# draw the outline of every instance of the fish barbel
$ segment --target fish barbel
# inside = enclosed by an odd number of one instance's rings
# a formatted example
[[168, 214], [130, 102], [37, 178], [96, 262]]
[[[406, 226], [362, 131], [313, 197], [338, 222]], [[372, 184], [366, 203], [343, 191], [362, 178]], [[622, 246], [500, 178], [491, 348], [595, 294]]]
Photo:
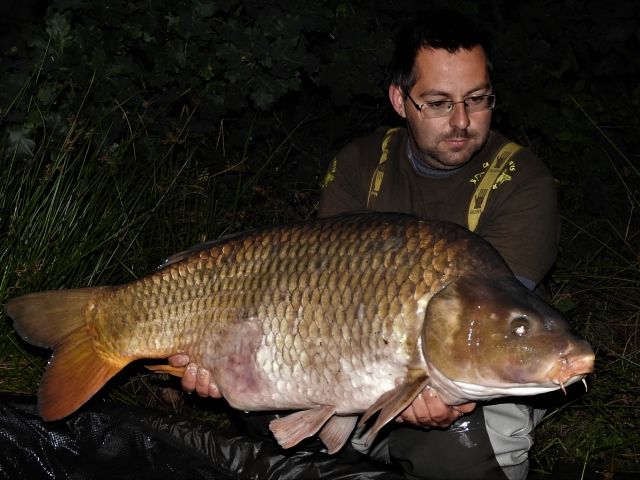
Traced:
[[[286, 448], [317, 432], [331, 454], [341, 448], [350, 436], [361, 413], [361, 426], [375, 415], [365, 440], [370, 443], [380, 428], [404, 410], [428, 384], [450, 405], [507, 396], [536, 394], [562, 388], [577, 381], [593, 370], [594, 354], [588, 343], [574, 335], [560, 314], [519, 283], [497, 252], [483, 239], [454, 224], [422, 220], [408, 215], [371, 213], [347, 215], [261, 229], [213, 242], [172, 257], [162, 269], [125, 285], [32, 293], [10, 300], [4, 309], [20, 336], [29, 343], [54, 350], [38, 390], [39, 413], [45, 421], [63, 418], [79, 408], [128, 363], [142, 358], [165, 358], [182, 352], [213, 373], [218, 388], [230, 405], [241, 410], [297, 410], [269, 425], [279, 443]], [[175, 373], [169, 365], [157, 365], [153, 369]]]

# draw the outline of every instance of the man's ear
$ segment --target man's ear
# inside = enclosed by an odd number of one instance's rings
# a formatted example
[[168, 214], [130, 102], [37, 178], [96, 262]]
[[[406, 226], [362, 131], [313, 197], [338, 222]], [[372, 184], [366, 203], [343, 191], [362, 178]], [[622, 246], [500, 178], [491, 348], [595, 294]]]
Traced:
[[390, 101], [394, 109], [402, 118], [406, 118], [405, 105], [405, 101], [403, 93], [401, 88], [397, 85], [391, 84], [388, 91]]

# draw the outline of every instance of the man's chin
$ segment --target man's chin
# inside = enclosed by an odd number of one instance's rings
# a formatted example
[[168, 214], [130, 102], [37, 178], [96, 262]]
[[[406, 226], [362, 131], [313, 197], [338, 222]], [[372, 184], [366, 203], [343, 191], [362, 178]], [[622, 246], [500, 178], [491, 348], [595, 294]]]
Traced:
[[451, 169], [460, 167], [469, 162], [477, 150], [475, 143], [468, 141], [461, 144], [446, 142], [439, 155], [440, 163], [445, 167]]
[[461, 167], [470, 161], [473, 152], [461, 151], [463, 152], [447, 152], [448, 154], [440, 156], [440, 168], [448, 170], [452, 170]]
[[469, 162], [475, 152], [475, 145], [467, 144], [465, 146], [453, 147], [447, 146], [446, 144], [440, 143], [438, 150], [426, 151], [422, 151], [421, 156], [423, 162], [433, 168], [444, 170], [454, 170], [464, 165]]

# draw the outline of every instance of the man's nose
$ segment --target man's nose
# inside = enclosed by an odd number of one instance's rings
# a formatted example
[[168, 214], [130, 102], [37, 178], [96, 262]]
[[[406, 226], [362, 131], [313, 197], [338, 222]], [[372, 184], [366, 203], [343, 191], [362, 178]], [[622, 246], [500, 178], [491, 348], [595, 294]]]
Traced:
[[464, 130], [469, 127], [470, 122], [468, 114], [464, 102], [462, 102], [453, 104], [453, 109], [450, 115], [449, 120], [450, 126], [456, 128], [460, 130]]

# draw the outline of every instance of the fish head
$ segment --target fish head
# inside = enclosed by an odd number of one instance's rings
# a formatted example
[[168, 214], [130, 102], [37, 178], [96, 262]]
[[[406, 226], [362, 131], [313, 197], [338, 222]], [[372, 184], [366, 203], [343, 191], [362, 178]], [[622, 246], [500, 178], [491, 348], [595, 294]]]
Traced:
[[470, 276], [458, 278], [432, 297], [426, 310], [422, 341], [424, 355], [435, 387], [447, 392], [451, 404], [471, 400], [485, 400], [505, 396], [526, 396], [559, 389], [582, 379], [593, 370], [594, 354], [590, 344], [573, 333], [569, 324], [561, 314], [511, 276], [492, 278]]

